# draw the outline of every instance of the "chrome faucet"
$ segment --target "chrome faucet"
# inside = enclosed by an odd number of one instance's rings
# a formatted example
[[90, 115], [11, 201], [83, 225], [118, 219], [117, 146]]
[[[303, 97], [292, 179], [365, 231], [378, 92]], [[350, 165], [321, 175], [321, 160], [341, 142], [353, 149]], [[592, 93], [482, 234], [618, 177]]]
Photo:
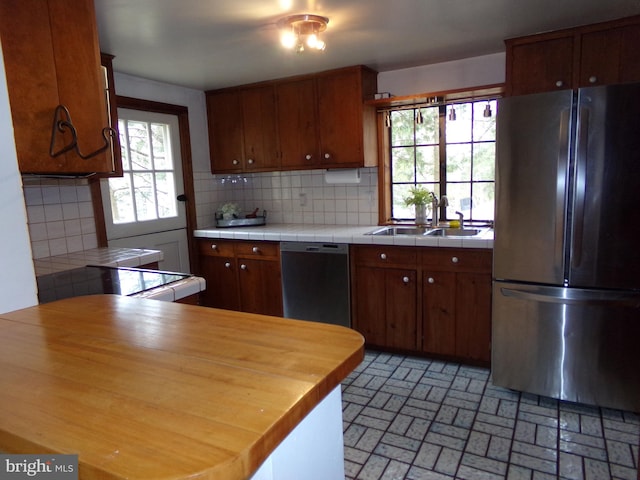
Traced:
[[455, 214], [457, 214], [459, 218], [459, 228], [462, 229], [464, 228], [464, 216], [462, 212], [458, 211], [456, 211]]
[[435, 194], [432, 194], [432, 227], [437, 229], [439, 222], [439, 216], [438, 207], [446, 207], [449, 205], [447, 197], [444, 194], [439, 201]]

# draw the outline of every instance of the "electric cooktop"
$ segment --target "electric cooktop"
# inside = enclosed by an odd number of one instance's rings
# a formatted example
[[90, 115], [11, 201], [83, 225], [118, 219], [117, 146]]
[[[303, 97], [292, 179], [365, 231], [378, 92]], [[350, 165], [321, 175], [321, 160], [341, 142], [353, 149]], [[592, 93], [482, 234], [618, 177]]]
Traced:
[[191, 275], [171, 272], [133, 268], [94, 266], [87, 266], [37, 277], [37, 282], [39, 303], [47, 303], [52, 301], [70, 297], [97, 294], [116, 294], [129, 296], [191, 277]]

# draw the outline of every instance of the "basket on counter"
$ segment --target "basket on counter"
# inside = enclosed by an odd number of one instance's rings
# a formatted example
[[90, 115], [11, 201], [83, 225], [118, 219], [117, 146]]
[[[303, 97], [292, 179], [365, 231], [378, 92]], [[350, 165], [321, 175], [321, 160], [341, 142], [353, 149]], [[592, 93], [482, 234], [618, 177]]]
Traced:
[[261, 216], [256, 214], [258, 213], [249, 214], [243, 217], [234, 213], [233, 218], [223, 218], [222, 214], [216, 212], [216, 227], [221, 228], [242, 227], [266, 225], [266, 212], [264, 209]]

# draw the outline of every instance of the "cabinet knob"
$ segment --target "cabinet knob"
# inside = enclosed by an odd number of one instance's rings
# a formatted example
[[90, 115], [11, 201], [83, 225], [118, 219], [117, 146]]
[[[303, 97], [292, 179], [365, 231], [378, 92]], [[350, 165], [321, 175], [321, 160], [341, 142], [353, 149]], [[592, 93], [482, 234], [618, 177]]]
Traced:
[[239, 163], [240, 162], [236, 159], [235, 158], [232, 162], [233, 165], [238, 165]]
[[254, 162], [254, 160], [252, 159], [248, 159], [247, 163], [249, 164], [253, 164]]
[[558, 87], [562, 87], [564, 84], [565, 83], [561, 80], [559, 80], [555, 82], [555, 85]]
[[324, 156], [325, 159], [327, 159], [331, 158], [331, 155], [329, 153], [325, 153]]
[[452, 263], [458, 263], [459, 261], [458, 257], [455, 257], [455, 256], [451, 258]]
[[255, 253], [259, 253], [260, 249], [259, 251], [259, 247], [255, 246], [252, 248], [252, 252]]
[[227, 268], [230, 268], [231, 267], [231, 263], [229, 262], [227, 262], [223, 265]]
[[311, 154], [307, 154], [305, 157], [306, 160], [310, 160], [312, 159], [312, 155]]
[[595, 76], [590, 76], [588, 80], [589, 82], [589, 83], [593, 84], [597, 82], [597, 77]]
[[387, 259], [387, 255], [385, 253], [381, 253], [380, 256], [380, 257], [382, 260], [386, 260]]
[[435, 282], [435, 281], [433, 277], [429, 277], [428, 280], [427, 280], [429, 284], [434, 284]]
[[405, 276], [402, 279], [402, 281], [404, 284], [408, 284], [410, 280], [409, 277]]
[[211, 248], [212, 250], [216, 250], [218, 249], [217, 244], [211, 244]]
[[246, 270], [247, 269], [247, 265], [245, 264], [241, 264], [240, 268], [243, 270]]

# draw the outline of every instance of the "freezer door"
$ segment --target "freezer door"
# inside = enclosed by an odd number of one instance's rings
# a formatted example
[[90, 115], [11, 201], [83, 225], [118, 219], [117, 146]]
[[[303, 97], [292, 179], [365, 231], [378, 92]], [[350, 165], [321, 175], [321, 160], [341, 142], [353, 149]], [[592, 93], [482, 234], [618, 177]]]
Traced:
[[640, 294], [635, 292], [601, 291], [538, 286], [495, 282], [493, 290], [492, 353], [492, 381], [495, 385], [565, 400], [640, 412], [640, 384], [637, 371], [637, 343], [640, 336], [640, 319], [638, 313]]
[[640, 84], [625, 84], [613, 86], [585, 88], [579, 91], [575, 165], [576, 188], [573, 203], [572, 245], [569, 275], [569, 285], [583, 287], [625, 289], [640, 289], [640, 254], [638, 248], [640, 233], [640, 130], [638, 122], [640, 118]]
[[501, 99], [498, 110], [497, 127], [496, 208], [494, 251], [494, 278], [562, 285], [564, 280], [565, 262], [563, 245], [565, 240], [566, 208], [569, 198], [566, 186], [568, 177], [573, 93], [569, 90]]

